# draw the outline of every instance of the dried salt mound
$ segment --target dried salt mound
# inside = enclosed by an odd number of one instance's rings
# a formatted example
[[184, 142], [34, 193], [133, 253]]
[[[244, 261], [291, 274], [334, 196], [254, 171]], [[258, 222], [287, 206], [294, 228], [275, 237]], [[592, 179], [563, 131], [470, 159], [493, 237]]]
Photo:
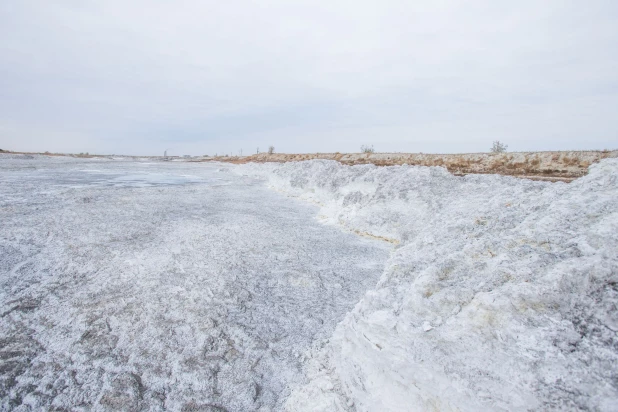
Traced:
[[315, 161], [281, 164], [249, 164], [237, 167], [237, 172], [266, 179], [270, 186], [322, 205], [321, 214], [326, 222], [340, 224], [352, 230], [399, 241], [375, 289], [367, 293], [340, 325], [326, 346], [315, 354], [307, 370], [308, 384], [294, 391], [286, 403], [289, 410], [463, 410], [617, 410], [618, 392], [618, 160], [608, 159], [590, 167], [590, 174], [569, 184], [535, 182], [494, 175], [453, 176], [441, 168], [407, 167], [344, 166], [334, 161]]

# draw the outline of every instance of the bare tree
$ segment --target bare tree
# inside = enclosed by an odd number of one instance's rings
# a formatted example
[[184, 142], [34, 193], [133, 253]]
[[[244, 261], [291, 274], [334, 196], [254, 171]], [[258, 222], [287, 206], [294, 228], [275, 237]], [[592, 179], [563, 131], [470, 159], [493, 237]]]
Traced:
[[375, 150], [372, 144], [371, 146], [366, 145], [362, 145], [361, 148], [361, 152], [364, 153], [374, 153], [375, 151]]
[[503, 153], [507, 151], [508, 145], [504, 144], [499, 141], [494, 141], [492, 146], [491, 151], [493, 153]]
[[273, 154], [275, 151], [275, 147], [271, 145], [272, 146], [269, 146], [268, 150], [268, 154]]

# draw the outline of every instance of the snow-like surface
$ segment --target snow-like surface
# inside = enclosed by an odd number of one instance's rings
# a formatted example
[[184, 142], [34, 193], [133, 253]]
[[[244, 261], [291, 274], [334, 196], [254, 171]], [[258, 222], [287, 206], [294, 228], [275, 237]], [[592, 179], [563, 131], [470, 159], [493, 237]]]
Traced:
[[319, 223], [316, 206], [280, 195], [251, 180], [228, 172], [229, 166], [201, 164], [36, 156], [0, 155], [0, 410], [183, 410], [224, 411], [279, 410], [292, 389], [304, 383], [303, 365], [311, 348], [331, 336], [337, 324], [378, 280], [392, 247], [384, 242], [364, 238]]
[[571, 183], [543, 183], [492, 175], [453, 176], [441, 168], [407, 167], [343, 166], [333, 161], [315, 161], [280, 164], [246, 164], [235, 169], [238, 173], [264, 179], [275, 189], [319, 204], [323, 220], [359, 233], [386, 238], [398, 244], [374, 290], [368, 292], [338, 326], [326, 347], [315, 351], [305, 368], [310, 383], [295, 389], [285, 404], [290, 411], [376, 411], [583, 410], [618, 411], [618, 160], [609, 159], [592, 166], [588, 175]]

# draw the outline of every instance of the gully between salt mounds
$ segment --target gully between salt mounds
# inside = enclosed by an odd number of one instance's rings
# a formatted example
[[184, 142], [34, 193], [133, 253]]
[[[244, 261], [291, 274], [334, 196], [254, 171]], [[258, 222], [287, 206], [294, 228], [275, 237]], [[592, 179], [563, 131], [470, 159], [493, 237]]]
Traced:
[[140, 162], [61, 158], [0, 156], [0, 410], [59, 409], [86, 410], [279, 410], [291, 389], [302, 384], [305, 354], [312, 346], [328, 338], [344, 316], [377, 281], [391, 249], [388, 244], [359, 237], [318, 223], [315, 206], [279, 195], [245, 178], [218, 171], [216, 165]]

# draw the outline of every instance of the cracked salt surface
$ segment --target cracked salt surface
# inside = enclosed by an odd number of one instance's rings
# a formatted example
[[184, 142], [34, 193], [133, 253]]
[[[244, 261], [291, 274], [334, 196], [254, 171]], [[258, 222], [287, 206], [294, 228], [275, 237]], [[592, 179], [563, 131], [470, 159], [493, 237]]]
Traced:
[[270, 191], [250, 179], [218, 171], [228, 167], [183, 163], [156, 163], [1, 155], [0, 168], [0, 410], [190, 410], [223, 411], [279, 410], [292, 389], [306, 383], [302, 368], [313, 347], [331, 336], [336, 326], [369, 289], [374, 288], [392, 248], [386, 243], [362, 238], [317, 222], [317, 207]]

